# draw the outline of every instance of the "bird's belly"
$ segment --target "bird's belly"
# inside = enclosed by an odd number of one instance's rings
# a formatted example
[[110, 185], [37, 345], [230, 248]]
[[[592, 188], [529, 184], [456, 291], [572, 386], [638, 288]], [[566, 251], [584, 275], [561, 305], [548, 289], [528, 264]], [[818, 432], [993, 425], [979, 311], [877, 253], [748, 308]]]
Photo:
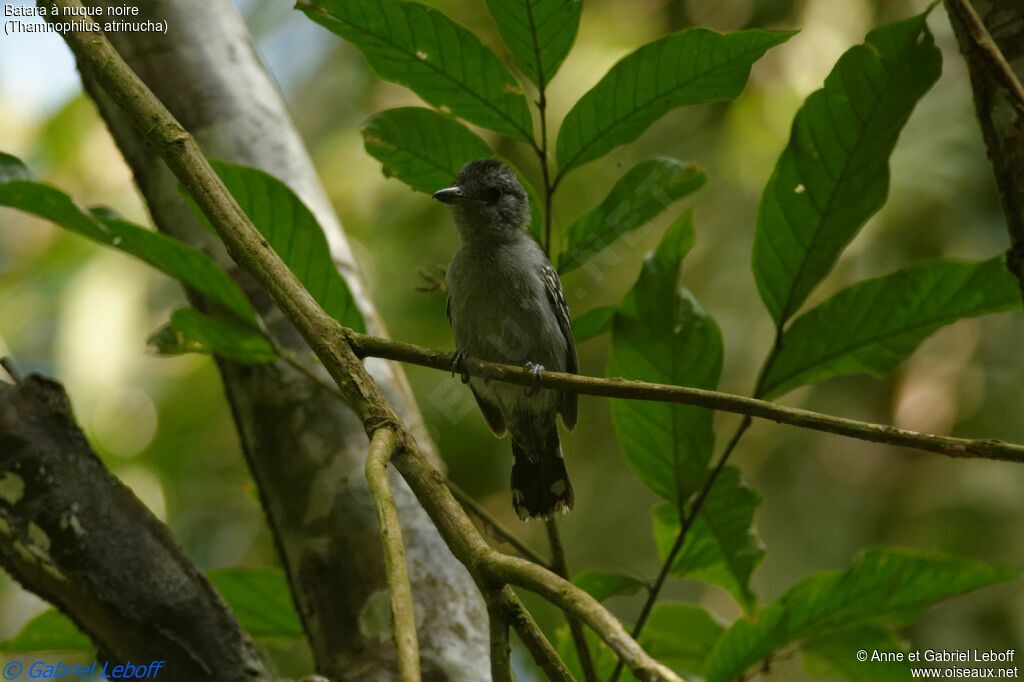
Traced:
[[564, 338], [553, 312], [525, 303], [506, 305], [478, 301], [473, 305], [466, 306], [453, 317], [453, 330], [457, 348], [478, 359], [516, 365], [531, 363], [539, 364], [550, 370], [565, 371], [566, 350]]

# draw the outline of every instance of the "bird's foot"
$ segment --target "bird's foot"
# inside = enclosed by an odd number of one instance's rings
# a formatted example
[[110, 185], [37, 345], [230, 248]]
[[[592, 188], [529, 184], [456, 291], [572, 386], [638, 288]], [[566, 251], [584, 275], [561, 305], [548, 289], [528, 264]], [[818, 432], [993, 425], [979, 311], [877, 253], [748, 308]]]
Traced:
[[451, 355], [451, 371], [453, 379], [458, 372], [459, 375], [463, 384], [469, 383], [470, 377], [465, 366], [465, 361], [468, 356], [465, 350], [458, 349]]
[[534, 386], [529, 389], [526, 393], [527, 396], [531, 396], [537, 393], [541, 386], [541, 381], [544, 370], [543, 366], [539, 364], [531, 362], [527, 362], [524, 368], [533, 375], [534, 382]]

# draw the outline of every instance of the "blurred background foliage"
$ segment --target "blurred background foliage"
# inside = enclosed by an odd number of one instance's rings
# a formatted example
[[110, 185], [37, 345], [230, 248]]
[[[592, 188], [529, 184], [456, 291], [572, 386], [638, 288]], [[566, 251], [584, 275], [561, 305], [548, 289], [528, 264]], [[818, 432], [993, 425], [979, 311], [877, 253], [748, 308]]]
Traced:
[[[201, 567], [270, 566], [276, 561], [213, 365], [207, 357], [156, 358], [146, 351], [145, 340], [184, 299], [179, 287], [145, 265], [21, 214], [2, 210], [0, 221], [0, 353], [66, 383], [82, 425], [103, 459], [177, 535]], [[571, 273], [564, 283], [573, 314], [620, 300], [663, 228], [688, 205], [696, 206], [698, 244], [684, 264], [684, 281], [721, 325], [726, 343], [722, 390], [749, 394], [774, 330], [756, 292], [749, 264], [757, 203], [802, 99], [819, 86], [839, 55], [876, 25], [921, 12], [921, 0], [586, 0], [578, 42], [549, 89], [549, 114], [554, 122], [624, 54], [663, 34], [695, 25], [728, 31], [751, 26], [802, 31], [758, 62], [738, 102], [683, 108], [666, 115], [639, 140], [572, 174], [555, 198], [555, 225], [563, 227], [601, 200], [614, 181], [638, 160], [658, 153], [699, 162], [710, 178], [703, 190], [666, 212], [637, 245], [616, 248], [616, 262]], [[758, 422], [731, 460], [765, 499], [755, 519], [768, 556], [754, 576], [754, 588], [765, 602], [811, 571], [841, 569], [865, 545], [902, 545], [1024, 565], [1024, 468], [986, 461], [960, 461]], [[377, 79], [358, 52], [277, 0], [239, 0], [257, 45], [284, 92], [348, 234], [382, 316], [393, 337], [439, 348], [453, 347], [442, 295], [418, 293], [419, 270], [445, 264], [458, 245], [445, 207], [381, 175], [379, 164], [363, 151], [360, 122], [382, 109], [419, 103], [412, 93]], [[809, 305], [856, 281], [935, 256], [985, 258], [1005, 251], [1008, 239], [971, 101], [969, 81], [942, 8], [928, 21], [945, 55], [942, 79], [917, 108], [893, 155], [890, 200], [847, 250]], [[937, 333], [887, 379], [845, 378], [798, 390], [786, 399], [787, 404], [923, 431], [1024, 442], [1024, 314], [964, 320]], [[89, 100], [81, 94], [70, 55], [55, 36], [0, 37], [0, 139], [3, 149], [24, 159], [38, 175], [90, 203], [106, 204], [139, 223], [148, 221], [130, 175]], [[617, 446], [606, 400], [583, 397], [579, 427], [564, 445], [577, 494], [576, 510], [561, 521], [571, 568], [597, 568], [651, 578], [659, 565], [649, 528], [654, 497], [627, 468]], [[519, 523], [512, 511], [507, 484], [511, 460], [508, 443], [492, 439], [466, 390], [444, 373], [407, 367], [428, 424], [455, 481], [536, 548], [546, 551], [543, 525]], [[912, 638], [922, 648], [1010, 648], [1024, 644], [1024, 595], [1012, 583], [941, 604], [914, 626]], [[513, 67], [483, 2], [471, 0], [429, 1], [478, 35]], [[0, 576], [0, 640], [45, 605]], [[665, 596], [698, 601], [725, 619], [739, 615], [732, 600], [718, 588], [676, 580]], [[601, 375], [607, 362], [607, 335], [580, 345], [581, 371]], [[506, 142], [498, 151], [530, 172], [537, 169], [527, 147]], [[617, 597], [609, 605], [626, 619], [635, 617], [640, 597]], [[774, 679], [801, 679], [799, 664], [782, 661], [772, 670]], [[533, 599], [541, 624], [553, 630], [560, 617]], [[303, 668], [302, 653], [283, 652], [284, 667]], [[718, 415], [719, 443], [738, 418]]]

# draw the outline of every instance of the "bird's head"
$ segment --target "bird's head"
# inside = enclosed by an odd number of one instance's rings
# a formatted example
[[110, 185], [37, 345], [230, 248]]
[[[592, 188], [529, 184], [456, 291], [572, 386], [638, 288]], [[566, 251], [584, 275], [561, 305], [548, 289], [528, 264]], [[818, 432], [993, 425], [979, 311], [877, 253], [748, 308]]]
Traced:
[[491, 159], [469, 161], [461, 170], [453, 186], [437, 191], [432, 197], [452, 206], [455, 220], [464, 240], [489, 239], [500, 238], [529, 227], [530, 218], [529, 204], [525, 190], [513, 171], [499, 161]]

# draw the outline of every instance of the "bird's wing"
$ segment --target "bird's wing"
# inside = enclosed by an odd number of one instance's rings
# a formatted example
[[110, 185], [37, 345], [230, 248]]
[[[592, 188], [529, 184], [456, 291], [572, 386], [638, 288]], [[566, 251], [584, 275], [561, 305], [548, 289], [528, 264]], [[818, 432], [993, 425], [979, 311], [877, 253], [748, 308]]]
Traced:
[[481, 411], [489, 428], [495, 436], [501, 438], [506, 434], [506, 423], [503, 415], [498, 406], [482, 397], [471, 385], [470, 387], [473, 395]]
[[[566, 371], [574, 374], [578, 373], [578, 357], [572, 333], [570, 315], [562, 291], [560, 280], [557, 273], [551, 265], [546, 264], [542, 273], [549, 301], [557, 319], [567, 346]], [[576, 393], [563, 392], [559, 411], [566, 426], [570, 431], [576, 424], [578, 413], [578, 398]]]
[[448, 321], [450, 326], [452, 321], [451, 318], [451, 296], [450, 292], [446, 298], [446, 317]]

